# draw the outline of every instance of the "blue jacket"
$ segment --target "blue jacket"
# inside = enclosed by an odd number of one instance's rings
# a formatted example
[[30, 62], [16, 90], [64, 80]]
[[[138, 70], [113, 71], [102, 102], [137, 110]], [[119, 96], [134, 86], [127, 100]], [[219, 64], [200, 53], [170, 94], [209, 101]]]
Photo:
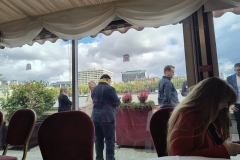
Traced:
[[93, 107], [92, 118], [93, 122], [112, 122], [116, 120], [116, 107], [120, 105], [120, 99], [119, 99], [115, 90], [115, 89], [108, 84], [104, 82], [99, 82], [97, 86], [92, 89], [91, 94], [92, 99], [93, 103]]
[[168, 107], [174, 107], [178, 105], [179, 104], [178, 95], [178, 94], [173, 84], [170, 80], [171, 79], [165, 76], [163, 76], [158, 85], [158, 104], [159, 104], [161, 108]]
[[226, 82], [227, 80], [227, 84], [228, 83], [233, 87], [236, 92], [237, 96], [238, 94], [238, 88], [236, 78], [236, 73], [232, 75], [227, 77]]

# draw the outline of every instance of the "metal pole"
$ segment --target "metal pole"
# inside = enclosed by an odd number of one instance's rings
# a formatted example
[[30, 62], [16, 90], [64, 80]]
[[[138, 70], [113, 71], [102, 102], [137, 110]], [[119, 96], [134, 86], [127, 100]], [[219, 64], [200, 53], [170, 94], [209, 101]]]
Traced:
[[72, 40], [72, 110], [78, 110], [79, 106], [79, 102], [78, 89], [78, 40], [76, 39], [74, 40]]

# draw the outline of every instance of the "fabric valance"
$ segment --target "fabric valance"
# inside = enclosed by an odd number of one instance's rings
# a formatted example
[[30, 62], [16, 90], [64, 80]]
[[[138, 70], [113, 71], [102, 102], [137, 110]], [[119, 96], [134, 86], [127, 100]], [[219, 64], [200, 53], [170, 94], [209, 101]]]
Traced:
[[[136, 0], [134, 1], [119, 1], [97, 5], [75, 8], [57, 12], [25, 18], [0, 24], [0, 30], [2, 33], [2, 42], [0, 42], [0, 46], [9, 47], [18, 47], [28, 43], [34, 39], [40, 32], [44, 28], [64, 40], [79, 39], [92, 35], [95, 35], [109, 24], [117, 16], [134, 26], [145, 27], [157, 27], [177, 23], [189, 16], [201, 7], [208, 0]], [[45, 1], [41, 2], [45, 4]]]

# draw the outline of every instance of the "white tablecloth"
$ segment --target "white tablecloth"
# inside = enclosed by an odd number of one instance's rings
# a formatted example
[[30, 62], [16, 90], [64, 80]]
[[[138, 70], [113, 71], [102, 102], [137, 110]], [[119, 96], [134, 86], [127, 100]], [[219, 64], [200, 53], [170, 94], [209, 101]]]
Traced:
[[226, 160], [228, 159], [216, 158], [208, 158], [204, 157], [192, 156], [169, 156], [165, 157], [161, 157], [148, 159], [149, 160]]

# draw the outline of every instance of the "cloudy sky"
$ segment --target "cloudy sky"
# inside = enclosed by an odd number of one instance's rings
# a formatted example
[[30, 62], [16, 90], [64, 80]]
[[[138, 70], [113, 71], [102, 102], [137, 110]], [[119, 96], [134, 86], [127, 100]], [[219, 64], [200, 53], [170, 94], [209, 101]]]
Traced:
[[[115, 31], [111, 36], [99, 35], [95, 38], [88, 37], [81, 40], [79, 40], [78, 51], [79, 49], [79, 61], [78, 67], [79, 71], [83, 69], [92, 68], [103, 68], [113, 72], [115, 81], [120, 83], [121, 79], [121, 72], [135, 70], [146, 70], [149, 77], [161, 77], [163, 74], [163, 67], [168, 64], [173, 64], [176, 68], [176, 75], [182, 76], [186, 76], [182, 24], [170, 25], [158, 28], [146, 28], [142, 31], [137, 31], [131, 28], [125, 35]], [[43, 45], [36, 43], [32, 46], [24, 45], [23, 47], [10, 49], [6, 48], [0, 50], [0, 72], [6, 81], [17, 80], [20, 82], [27, 80], [43, 80], [46, 82], [69, 81], [71, 78], [71, 51], [69, 43], [59, 40], [55, 43], [47, 42]], [[226, 13], [222, 17], [214, 19], [216, 36], [218, 57], [220, 72], [223, 72], [227, 75], [233, 73], [233, 65], [238, 62], [240, 62], [239, 54], [240, 48], [240, 16], [230, 13]], [[124, 62], [122, 57], [125, 53], [130, 55], [130, 62]], [[26, 66], [29, 62], [32, 66], [32, 70], [26, 70]]]

